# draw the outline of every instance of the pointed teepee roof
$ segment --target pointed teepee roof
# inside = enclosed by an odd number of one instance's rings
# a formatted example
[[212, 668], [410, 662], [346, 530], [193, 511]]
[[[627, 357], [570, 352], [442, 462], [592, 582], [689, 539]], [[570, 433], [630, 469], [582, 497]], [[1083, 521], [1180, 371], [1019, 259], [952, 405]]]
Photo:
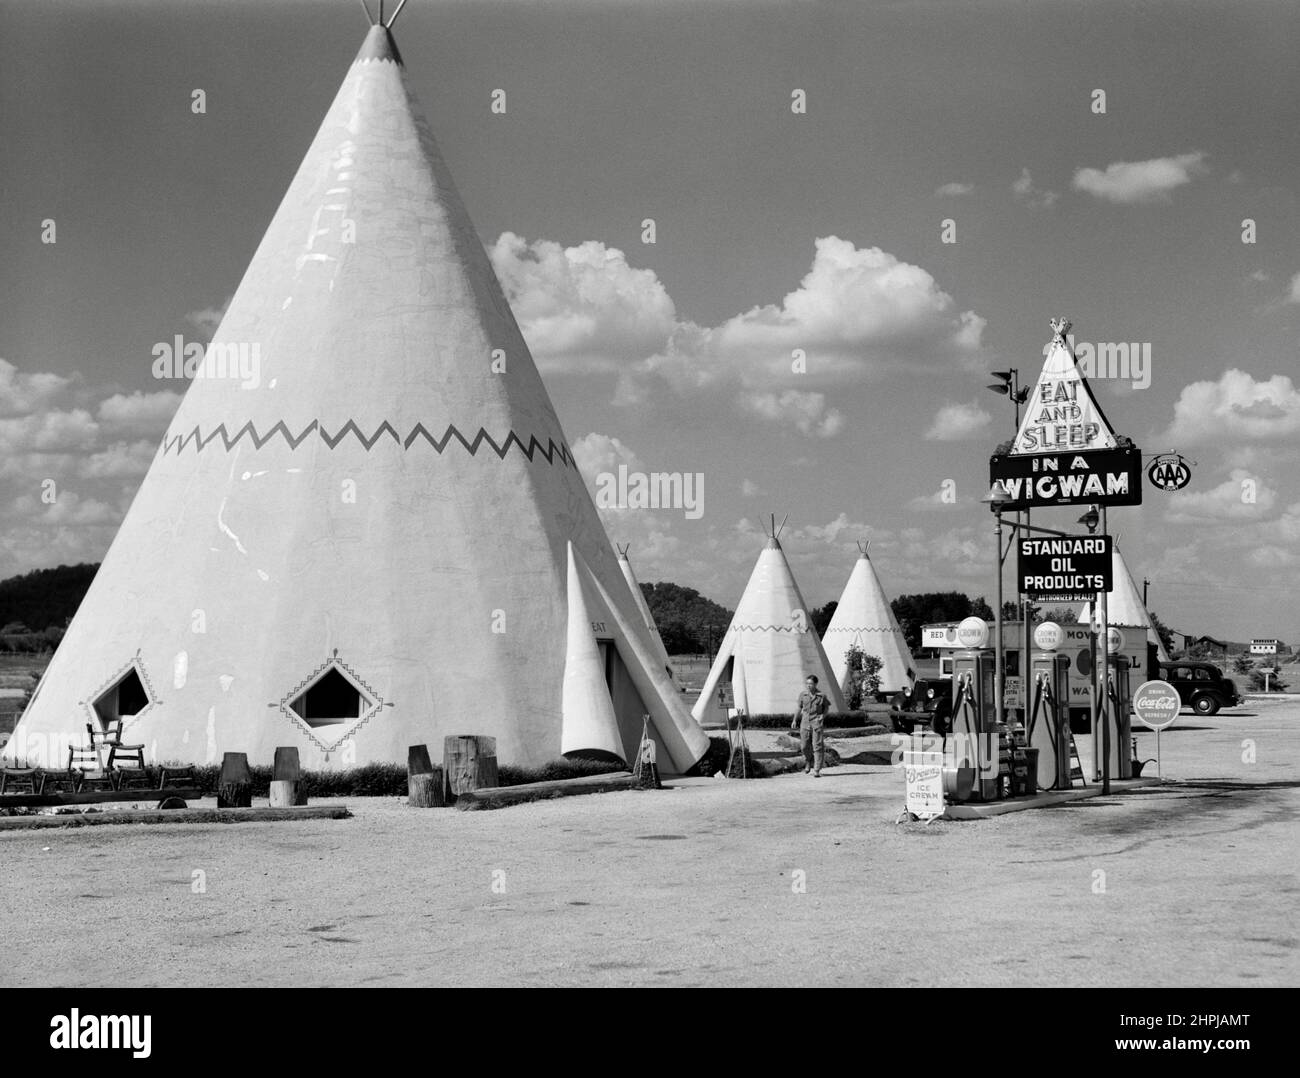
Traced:
[[657, 657], [675, 683], [675, 679], [669, 657], [654, 618], [627, 555], [629, 544], [616, 544], [619, 565], [643, 622], [650, 633]]
[[[1113, 588], [1107, 595], [1107, 623], [1114, 626], [1134, 626], [1146, 629], [1147, 641], [1157, 646], [1159, 661], [1168, 662], [1169, 657], [1142, 600], [1140, 592], [1121, 554], [1117, 542], [1112, 545], [1112, 562]], [[1089, 624], [1092, 620], [1092, 602], [1085, 602], [1078, 616], [1080, 624]]]
[[1113, 430], [1079, 368], [1067, 339], [1070, 323], [1063, 319], [1054, 319], [1051, 323], [1054, 335], [1036, 385], [1028, 399], [1019, 431], [1010, 452], [1011, 456], [1115, 448], [1117, 443]]
[[[647, 713], [665, 750], [660, 762], [682, 771], [704, 754], [708, 744], [667, 676], [592, 504], [539, 374], [428, 126], [421, 117], [388, 28], [376, 24], [370, 31], [240, 283], [200, 373], [190, 384], [126, 518], [10, 744], [5, 758], [36, 757], [59, 737], [84, 738], [85, 723], [121, 715], [127, 740], [144, 742], [152, 760], [207, 760], [224, 751], [244, 751], [253, 762], [269, 762], [277, 745], [298, 746], [305, 766], [404, 760], [409, 746], [463, 733], [494, 735], [501, 760], [536, 764], [564, 752], [603, 751], [631, 760]], [[603, 659], [606, 702], [603, 706], [593, 653]]]
[[836, 683], [846, 692], [847, 664], [846, 652], [856, 643], [867, 654], [876, 656], [882, 660], [879, 685], [882, 692], [894, 692], [912, 684], [916, 676], [912, 656], [868, 554], [867, 544], [859, 544], [860, 553], [822, 640]]
[[846, 710], [840, 689], [811, 621], [810, 615], [775, 533], [762, 550], [692, 713], [699, 720], [711, 709], [718, 686], [730, 668], [734, 698], [744, 695], [750, 714], [792, 713], [806, 677], [815, 673], [835, 712]]

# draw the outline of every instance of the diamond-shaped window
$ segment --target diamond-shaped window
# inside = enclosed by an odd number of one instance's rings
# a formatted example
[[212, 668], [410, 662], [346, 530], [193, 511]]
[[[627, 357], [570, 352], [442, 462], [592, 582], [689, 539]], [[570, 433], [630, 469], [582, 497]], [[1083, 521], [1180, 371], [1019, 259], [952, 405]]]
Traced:
[[136, 667], [132, 665], [125, 673], [94, 700], [93, 707], [102, 728], [107, 729], [124, 718], [133, 716], [144, 710], [152, 702]]
[[293, 714], [313, 729], [353, 723], [375, 706], [375, 702], [336, 666], [330, 666], [298, 696], [287, 705]]

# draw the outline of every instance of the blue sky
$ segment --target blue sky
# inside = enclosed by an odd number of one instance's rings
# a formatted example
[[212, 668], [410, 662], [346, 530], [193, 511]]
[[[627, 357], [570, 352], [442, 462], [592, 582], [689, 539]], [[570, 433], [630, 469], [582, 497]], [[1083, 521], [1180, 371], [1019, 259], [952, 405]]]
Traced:
[[[394, 30], [412, 82], [542, 370], [568, 437], [589, 473], [617, 468], [704, 473], [705, 504], [699, 520], [671, 510], [605, 512], [612, 538], [628, 542], [641, 580], [675, 579], [733, 606], [757, 555], [767, 514], [790, 517], [782, 538], [810, 605], [837, 597], [865, 537], [887, 591], [994, 591], [987, 457], [1013, 431], [1011, 405], [985, 389], [989, 371], [1011, 367], [1034, 379], [1056, 314], [1072, 319], [1076, 341], [1149, 344], [1149, 379], [1094, 379], [1093, 389], [1114, 426], [1150, 453], [1175, 449], [1196, 462], [1190, 487], [1110, 514], [1135, 578], [1149, 577], [1153, 610], [1190, 632], [1300, 640], [1293, 582], [1300, 564], [1300, 210], [1297, 199], [1300, 9], [1285, 3], [857, 3], [409, 2]], [[356, 2], [176, 3], [0, 5], [0, 297], [1, 574], [102, 556], [177, 402], [149, 373], [154, 343], [211, 333], [367, 28]], [[1078, 509], [1042, 515], [1048, 526], [1073, 527]], [[54, 505], [40, 498], [47, 478], [61, 490]], [[193, 89], [206, 93], [206, 113], [191, 112]], [[505, 114], [490, 109], [496, 89], [506, 91]], [[58, 242], [41, 242], [49, 218]]]

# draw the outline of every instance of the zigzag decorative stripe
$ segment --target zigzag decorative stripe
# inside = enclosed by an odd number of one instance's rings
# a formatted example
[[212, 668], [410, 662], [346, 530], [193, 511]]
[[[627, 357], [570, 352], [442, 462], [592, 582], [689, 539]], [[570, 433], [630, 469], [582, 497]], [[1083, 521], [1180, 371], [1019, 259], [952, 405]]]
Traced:
[[812, 630], [808, 627], [801, 629], [795, 626], [775, 625], [737, 625], [730, 628], [728, 633], [744, 631], [757, 632], [765, 632], [769, 631], [778, 632], [804, 633]]
[[840, 627], [838, 628], [828, 628], [827, 632], [846, 633], [871, 633], [875, 632], [902, 635], [902, 631], [898, 629], [875, 627], [863, 627], [859, 628], [851, 627]]
[[382, 422], [369, 437], [350, 419], [332, 435], [314, 419], [296, 436], [280, 420], [264, 434], [259, 434], [250, 420], [231, 437], [224, 422], [205, 436], [197, 426], [188, 434], [169, 434], [164, 437], [162, 447], [164, 454], [173, 450], [179, 455], [192, 441], [197, 454], [219, 438], [228, 452], [246, 437], [259, 450], [277, 434], [295, 451], [314, 431], [329, 449], [335, 449], [349, 433], [369, 452], [386, 435], [407, 451], [420, 438], [441, 455], [454, 438], [473, 457], [485, 442], [502, 461], [513, 444], [531, 463], [538, 455], [554, 466], [557, 456], [564, 465], [577, 470], [576, 462], [568, 446], [550, 439], [544, 444], [531, 434], [526, 445], [512, 429], [500, 444], [481, 426], [472, 438], [468, 438], [452, 423], [438, 439], [419, 421], [404, 438], [388, 421]]

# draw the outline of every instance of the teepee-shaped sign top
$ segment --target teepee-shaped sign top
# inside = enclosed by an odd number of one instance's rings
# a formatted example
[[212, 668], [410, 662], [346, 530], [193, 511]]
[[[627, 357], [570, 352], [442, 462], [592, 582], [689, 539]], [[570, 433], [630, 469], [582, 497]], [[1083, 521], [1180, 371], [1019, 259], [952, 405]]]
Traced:
[[1036, 386], [1026, 405], [1026, 410], [1010, 455], [1015, 456], [1086, 451], [1116, 448], [1117, 442], [1111, 427], [1090, 389], [1069, 346], [1067, 337], [1071, 324], [1062, 317], [1050, 321], [1054, 336]]

